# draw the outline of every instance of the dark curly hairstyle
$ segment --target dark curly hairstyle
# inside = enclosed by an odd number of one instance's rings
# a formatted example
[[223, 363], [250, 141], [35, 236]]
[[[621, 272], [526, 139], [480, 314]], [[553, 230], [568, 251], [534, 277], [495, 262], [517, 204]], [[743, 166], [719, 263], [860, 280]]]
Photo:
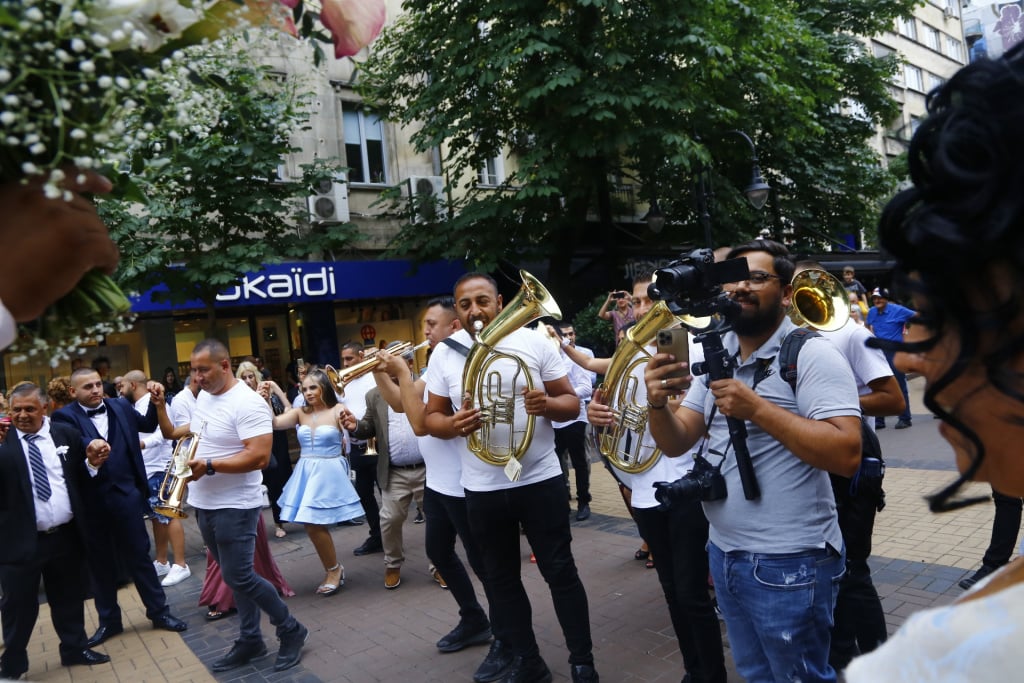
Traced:
[[[957, 480], [928, 499], [933, 512], [960, 508], [988, 498], [951, 500], [964, 483], [975, 475], [985, 455], [982, 443], [973, 431], [938, 405], [934, 397], [961, 376], [970, 363], [980, 361], [992, 386], [1014, 400], [1024, 401], [1022, 377], [1008, 368], [1007, 361], [1024, 348], [1024, 334], [1010, 332], [1007, 322], [1024, 315], [1024, 303], [1020, 296], [1024, 275], [1024, 44], [1020, 44], [998, 59], [983, 59], [967, 66], [927, 96], [928, 115], [911, 139], [908, 161], [913, 187], [897, 194], [884, 209], [879, 228], [881, 245], [894, 256], [909, 288], [922, 296], [919, 321], [931, 330], [931, 337], [916, 343], [874, 341], [873, 346], [916, 353], [933, 348], [944, 330], [956, 332], [961, 350], [949, 370], [926, 391], [924, 399], [928, 408], [963, 434], [976, 449], [971, 465]], [[994, 267], [1002, 266], [1016, 278], [1009, 289], [994, 286]], [[1000, 329], [996, 345], [988, 344], [980, 357], [981, 337]], [[986, 291], [992, 303], [980, 311], [971, 296]]]

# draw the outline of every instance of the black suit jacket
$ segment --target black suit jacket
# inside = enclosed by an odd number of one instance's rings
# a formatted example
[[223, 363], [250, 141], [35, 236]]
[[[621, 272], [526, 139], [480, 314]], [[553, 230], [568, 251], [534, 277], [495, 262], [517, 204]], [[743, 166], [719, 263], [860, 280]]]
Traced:
[[[0, 447], [0, 535], [4, 541], [0, 543], [0, 564], [22, 564], [31, 560], [36, 555], [38, 534], [33, 493], [25, 451], [15, 428], [11, 427], [4, 442]], [[73, 428], [50, 422], [50, 435], [57, 446], [67, 446], [68, 450], [61, 458], [75, 524], [84, 541], [87, 532], [83, 486], [89, 475], [85, 465], [86, 457], [79, 434]]]
[[[153, 432], [159, 428], [155, 406], [151, 403], [146, 415], [142, 416], [126, 400], [105, 398], [103, 402], [107, 409], [108, 417], [108, 442], [111, 448], [110, 456], [93, 479], [93, 486], [101, 496], [106, 489], [117, 488], [126, 493], [133, 488], [138, 490], [144, 501], [149, 499], [149, 490], [140, 443], [139, 432]], [[86, 446], [93, 440], [102, 438], [80, 404], [74, 402], [56, 411], [52, 417], [53, 421], [72, 426], [79, 432], [82, 445]]]

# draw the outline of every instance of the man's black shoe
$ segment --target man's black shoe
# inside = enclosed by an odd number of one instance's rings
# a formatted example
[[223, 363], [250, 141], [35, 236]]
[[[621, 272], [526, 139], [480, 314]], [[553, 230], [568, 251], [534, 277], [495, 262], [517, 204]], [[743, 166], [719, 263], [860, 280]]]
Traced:
[[591, 511], [588, 504], [581, 504], [578, 508], [576, 519], [578, 521], [584, 521], [588, 519], [591, 515]]
[[473, 679], [475, 683], [488, 683], [503, 679], [510, 669], [514, 659], [513, 653], [499, 640], [495, 639], [492, 643], [487, 655], [474, 674]]
[[363, 518], [356, 518], [354, 519], [346, 520], [338, 522], [337, 526], [362, 526], [364, 523]]
[[353, 552], [355, 556], [361, 556], [376, 553], [383, 552], [382, 540], [378, 537], [369, 536], [363, 544], [356, 548]]
[[247, 664], [253, 660], [267, 655], [268, 651], [264, 642], [262, 640], [251, 642], [236, 641], [226, 655], [211, 664], [211, 670], [215, 672], [227, 671]]
[[514, 660], [511, 668], [506, 676], [503, 680], [503, 683], [551, 683], [552, 679], [552, 675], [543, 659], [539, 655], [528, 659], [524, 659], [517, 655]]
[[154, 628], [175, 632], [181, 632], [189, 628], [186, 622], [173, 616], [170, 614], [165, 614], [165, 615], [152, 620]]
[[571, 669], [571, 674], [573, 683], [599, 683], [599, 676], [595, 669], [592, 665], [573, 665]]
[[912, 422], [908, 420], [898, 420], [895, 426], [897, 430], [908, 428], [912, 426]]
[[966, 590], [972, 587], [977, 583], [991, 574], [995, 572], [998, 568], [983, 564], [974, 574], [961, 580], [958, 584], [962, 589]]
[[25, 672], [18, 673], [16, 674], [0, 666], [0, 679], [5, 681], [10, 680], [19, 680]]
[[280, 645], [278, 654], [274, 666], [274, 671], [283, 671], [298, 665], [301, 659], [302, 649], [308, 637], [309, 633], [307, 628], [301, 624], [297, 624], [297, 628], [293, 633], [282, 635], [280, 639]]
[[492, 635], [489, 625], [485, 624], [481, 627], [468, 627], [460, 622], [453, 630], [437, 642], [436, 646], [439, 651], [445, 653], [457, 652], [467, 647], [488, 642]]
[[115, 626], [103, 626], [101, 625], [89, 639], [86, 644], [87, 648], [93, 648], [109, 639], [110, 638], [123, 632], [123, 626], [119, 625]]
[[109, 663], [111, 661], [109, 656], [89, 649], [84, 649], [80, 651], [61, 655], [61, 663], [63, 666], [84, 665], [92, 665]]

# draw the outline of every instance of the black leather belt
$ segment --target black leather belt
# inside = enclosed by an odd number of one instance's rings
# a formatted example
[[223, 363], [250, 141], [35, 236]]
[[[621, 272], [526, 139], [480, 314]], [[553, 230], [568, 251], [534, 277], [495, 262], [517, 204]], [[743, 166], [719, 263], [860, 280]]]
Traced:
[[405, 470], [409, 470], [421, 468], [425, 466], [425, 463], [421, 463], [406, 465], [391, 465], [390, 467], [393, 469]]
[[38, 535], [50, 535], [72, 528], [72, 521], [64, 524], [52, 527], [48, 529], [38, 531]]

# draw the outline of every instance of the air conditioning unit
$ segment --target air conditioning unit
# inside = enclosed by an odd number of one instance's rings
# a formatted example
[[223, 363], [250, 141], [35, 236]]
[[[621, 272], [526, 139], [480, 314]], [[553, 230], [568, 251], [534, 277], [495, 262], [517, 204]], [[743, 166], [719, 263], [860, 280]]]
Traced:
[[347, 179], [346, 174], [340, 173], [333, 179], [320, 181], [314, 194], [307, 199], [311, 222], [315, 224], [320, 223], [347, 223], [350, 219]]
[[947, 5], [944, 9], [944, 15], [946, 19], [953, 19], [957, 17], [957, 13], [955, 8], [951, 5]]
[[410, 201], [413, 223], [432, 223], [447, 219], [447, 208], [445, 200], [445, 194], [444, 179], [439, 176], [410, 176], [405, 181], [406, 185], [404, 190]]

